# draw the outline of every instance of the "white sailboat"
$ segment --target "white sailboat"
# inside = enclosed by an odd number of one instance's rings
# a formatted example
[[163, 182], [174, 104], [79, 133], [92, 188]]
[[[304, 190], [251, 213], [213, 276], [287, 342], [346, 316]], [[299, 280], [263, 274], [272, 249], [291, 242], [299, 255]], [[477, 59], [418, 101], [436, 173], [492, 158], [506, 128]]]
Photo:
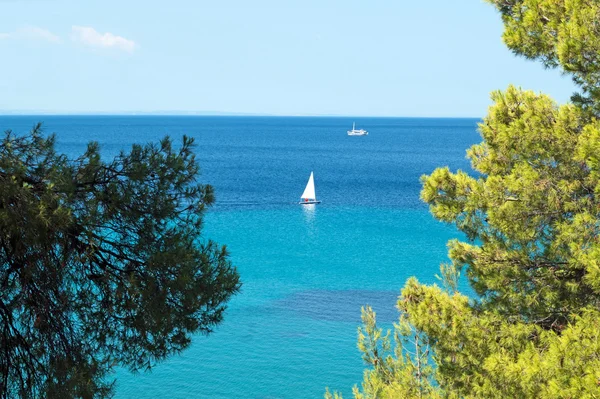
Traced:
[[301, 197], [299, 204], [317, 204], [321, 202], [316, 199], [314, 180], [313, 172], [311, 170], [311, 173], [305, 189]]
[[350, 136], [359, 136], [368, 135], [368, 131], [367, 131], [363, 129], [358, 129], [360, 130], [355, 129], [355, 124], [353, 121], [353, 126], [352, 130], [347, 131], [347, 134]]

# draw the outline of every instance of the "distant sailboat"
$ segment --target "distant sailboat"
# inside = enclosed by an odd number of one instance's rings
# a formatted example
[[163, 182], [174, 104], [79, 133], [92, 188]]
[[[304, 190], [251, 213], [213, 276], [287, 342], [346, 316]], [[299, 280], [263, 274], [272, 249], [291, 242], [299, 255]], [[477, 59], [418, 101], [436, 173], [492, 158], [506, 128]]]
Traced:
[[298, 203], [303, 204], [317, 204], [321, 202], [316, 199], [314, 180], [313, 173], [312, 170], [305, 189], [301, 197], [301, 201]]
[[363, 129], [358, 129], [360, 130], [355, 129], [355, 124], [353, 121], [353, 126], [352, 130], [347, 131], [347, 134], [350, 136], [359, 136], [368, 135], [368, 133], [367, 131]]

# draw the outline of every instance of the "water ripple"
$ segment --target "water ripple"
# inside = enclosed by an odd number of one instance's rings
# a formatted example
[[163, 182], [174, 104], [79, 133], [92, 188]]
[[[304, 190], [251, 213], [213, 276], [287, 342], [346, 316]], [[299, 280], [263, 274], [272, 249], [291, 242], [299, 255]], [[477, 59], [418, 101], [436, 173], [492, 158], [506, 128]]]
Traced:
[[361, 307], [367, 305], [371, 306], [376, 313], [378, 322], [385, 323], [391, 323], [398, 319], [399, 313], [395, 306], [399, 293], [396, 291], [380, 290], [303, 290], [295, 293], [283, 299], [276, 301], [274, 306], [279, 309], [296, 313], [308, 318], [325, 321], [360, 323]]

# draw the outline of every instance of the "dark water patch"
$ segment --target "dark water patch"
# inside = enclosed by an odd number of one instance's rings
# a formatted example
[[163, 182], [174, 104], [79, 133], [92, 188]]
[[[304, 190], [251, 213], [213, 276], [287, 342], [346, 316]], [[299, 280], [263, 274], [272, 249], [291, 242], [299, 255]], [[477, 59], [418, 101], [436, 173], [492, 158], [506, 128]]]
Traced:
[[348, 322], [361, 323], [361, 308], [367, 305], [371, 306], [376, 313], [378, 323], [391, 323], [397, 321], [399, 313], [395, 306], [400, 292], [394, 291], [364, 290], [305, 290], [293, 294], [276, 302], [274, 306], [280, 309], [293, 312], [312, 319], [336, 322]]

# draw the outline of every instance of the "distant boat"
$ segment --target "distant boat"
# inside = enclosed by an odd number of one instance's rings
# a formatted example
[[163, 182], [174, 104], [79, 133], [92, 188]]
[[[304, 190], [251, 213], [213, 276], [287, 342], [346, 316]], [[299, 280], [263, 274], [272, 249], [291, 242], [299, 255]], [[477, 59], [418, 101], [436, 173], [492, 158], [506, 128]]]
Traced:
[[353, 121], [353, 126], [352, 130], [347, 131], [347, 134], [350, 136], [359, 136], [368, 135], [368, 133], [366, 130], [362, 129], [356, 130], [355, 128], [355, 124]]
[[312, 170], [305, 189], [301, 197], [301, 202], [300, 200], [299, 204], [317, 204], [321, 202], [316, 199], [314, 180], [313, 173]]

